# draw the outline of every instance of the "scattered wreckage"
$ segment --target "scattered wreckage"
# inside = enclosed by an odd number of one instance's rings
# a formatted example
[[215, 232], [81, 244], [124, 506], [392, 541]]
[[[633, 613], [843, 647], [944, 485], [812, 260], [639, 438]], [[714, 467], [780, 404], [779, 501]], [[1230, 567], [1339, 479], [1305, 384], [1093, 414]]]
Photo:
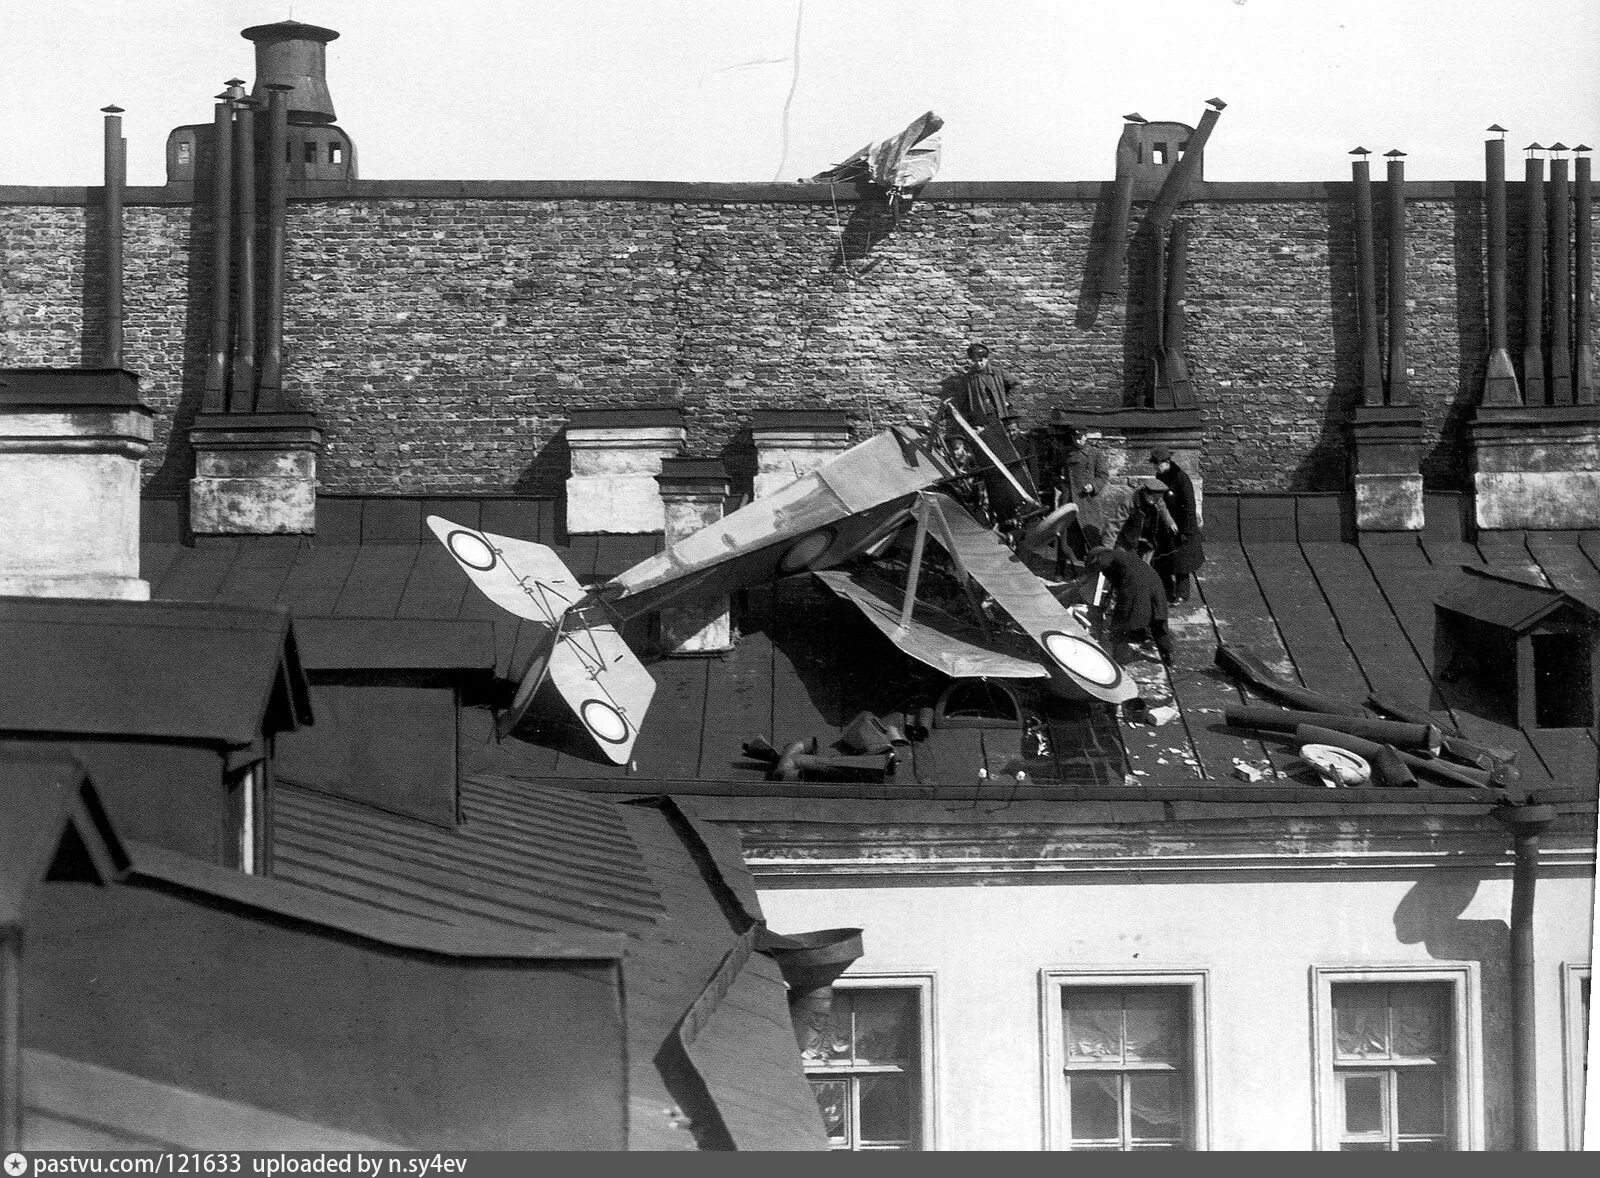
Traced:
[[[1088, 609], [1064, 605], [1016, 553], [1028, 520], [1046, 514], [1028, 472], [1000, 423], [974, 426], [948, 402], [927, 430], [897, 426], [869, 438], [786, 486], [750, 503], [592, 589], [584, 588], [551, 548], [429, 517], [429, 526], [475, 585], [494, 603], [544, 630], [499, 727], [503, 735], [521, 728], [548, 684], [610, 762], [626, 765], [654, 694], [655, 682], [618, 632], [626, 621], [671, 606], [714, 599], [760, 583], [809, 572], [858, 610], [902, 652], [955, 679], [1040, 681], [1056, 696], [1116, 705], [1135, 699], [1139, 691], [1093, 631]], [[815, 750], [769, 747], [772, 761], [799, 770]]]

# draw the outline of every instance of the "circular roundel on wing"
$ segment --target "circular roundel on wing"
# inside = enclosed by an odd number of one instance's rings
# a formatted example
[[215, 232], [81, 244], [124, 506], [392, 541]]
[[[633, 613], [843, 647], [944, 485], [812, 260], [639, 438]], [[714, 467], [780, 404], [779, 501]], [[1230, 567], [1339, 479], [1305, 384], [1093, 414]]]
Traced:
[[599, 699], [591, 698], [583, 702], [579, 709], [580, 717], [590, 732], [598, 739], [608, 744], [621, 745], [628, 739], [629, 726], [621, 711], [611, 704]]
[[779, 560], [778, 571], [783, 574], [795, 573], [808, 568], [817, 561], [829, 550], [837, 536], [836, 530], [832, 528], [824, 528], [807, 535], [791, 546]]
[[495, 567], [497, 559], [494, 549], [476, 532], [459, 529], [450, 533], [446, 541], [452, 553], [460, 562], [473, 569], [480, 571], [487, 571]]
[[1108, 688], [1116, 686], [1122, 678], [1121, 669], [1098, 645], [1088, 639], [1058, 631], [1048, 631], [1041, 636], [1040, 641], [1048, 653], [1063, 667], [1075, 675], [1095, 685]]

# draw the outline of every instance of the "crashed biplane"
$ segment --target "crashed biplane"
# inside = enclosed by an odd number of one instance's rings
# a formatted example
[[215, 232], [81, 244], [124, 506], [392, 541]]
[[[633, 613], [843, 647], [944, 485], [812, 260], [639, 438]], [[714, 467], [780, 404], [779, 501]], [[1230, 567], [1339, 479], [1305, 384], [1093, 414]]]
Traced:
[[[546, 628], [499, 728], [503, 735], [518, 729], [548, 682], [610, 761], [626, 765], [656, 685], [618, 632], [622, 623], [668, 606], [727, 595], [747, 586], [810, 572], [850, 603], [903, 652], [955, 678], [1039, 679], [1064, 696], [1121, 704], [1138, 691], [1080, 617], [1063, 605], [1007, 544], [1000, 532], [981, 521], [986, 484], [1042, 511], [1025, 477], [999, 458], [980, 432], [947, 407], [954, 426], [949, 436], [898, 426], [878, 434], [762, 499], [756, 500], [592, 589], [584, 589], [551, 548], [481, 531], [431, 515], [427, 523], [478, 588], [498, 606]], [[930, 536], [944, 555], [938, 568], [927, 557]], [[969, 609], [951, 608], [964, 596]]]

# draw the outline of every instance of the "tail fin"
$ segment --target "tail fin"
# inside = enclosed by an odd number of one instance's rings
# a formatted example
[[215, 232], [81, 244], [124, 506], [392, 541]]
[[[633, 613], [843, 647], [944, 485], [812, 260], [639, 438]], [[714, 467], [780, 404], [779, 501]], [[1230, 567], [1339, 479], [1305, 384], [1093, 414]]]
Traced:
[[567, 616], [569, 608], [584, 596], [583, 589], [555, 552], [544, 545], [483, 532], [430, 515], [428, 524], [475, 584], [491, 601], [517, 616], [548, 627], [518, 687], [511, 709], [500, 719], [500, 732], [511, 733], [526, 720], [545, 681], [549, 682], [595, 742], [602, 754], [615, 764], [626, 764], [655, 690], [655, 683], [611, 623], [584, 624], [581, 615]]

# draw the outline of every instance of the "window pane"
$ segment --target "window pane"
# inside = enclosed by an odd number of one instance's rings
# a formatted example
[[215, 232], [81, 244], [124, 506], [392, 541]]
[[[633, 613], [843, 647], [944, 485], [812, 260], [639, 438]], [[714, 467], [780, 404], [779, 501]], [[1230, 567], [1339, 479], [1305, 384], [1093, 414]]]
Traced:
[[1130, 1073], [1127, 1078], [1131, 1134], [1134, 1139], [1176, 1141], [1185, 1137], [1185, 1114], [1182, 1087], [1178, 1077], [1168, 1073]]
[[1391, 986], [1393, 1049], [1397, 1055], [1408, 1057], [1438, 1058], [1445, 1052], [1447, 1043], [1447, 1012], [1448, 992], [1436, 984], [1422, 983]]
[[1397, 1103], [1398, 1131], [1402, 1134], [1442, 1134], [1445, 1130], [1446, 1093], [1443, 1069], [1435, 1067], [1408, 1067], [1397, 1069]]
[[1427, 1140], [1425, 1141], [1401, 1141], [1398, 1145], [1398, 1151], [1405, 1152], [1444, 1152], [1448, 1150], [1442, 1140]]
[[1387, 1006], [1387, 987], [1381, 986], [1350, 984], [1333, 986], [1332, 991], [1337, 1056], [1345, 1058], [1386, 1057], [1389, 1053]]
[[1386, 1128], [1384, 1114], [1383, 1077], [1376, 1075], [1345, 1075], [1340, 1077], [1343, 1086], [1345, 1132], [1351, 1134], [1384, 1132]]
[[825, 1081], [811, 1080], [812, 1087], [820, 1109], [828, 1138], [832, 1143], [843, 1144], [847, 1142], [847, 1085], [845, 1081]]
[[830, 1009], [824, 1014], [813, 1007], [806, 1007], [802, 1014], [806, 1027], [806, 1039], [802, 1052], [803, 1060], [810, 1065], [849, 1061], [851, 1048], [850, 1035], [851, 1010], [849, 1002], [841, 993], [836, 992]]
[[1131, 990], [1126, 992], [1124, 1033], [1125, 1057], [1128, 1061], [1180, 1063], [1184, 1057], [1185, 1021], [1182, 1003], [1185, 996], [1181, 991], [1168, 990]]
[[1095, 1073], [1077, 1073], [1068, 1075], [1071, 1110], [1071, 1133], [1074, 1140], [1120, 1140], [1119, 1090], [1121, 1077], [1117, 1074]]
[[859, 1131], [863, 1143], [879, 1142], [909, 1143], [911, 1136], [910, 1078], [902, 1075], [868, 1076], [857, 1079], [859, 1100]]
[[918, 1037], [916, 991], [885, 989], [873, 991], [857, 991], [849, 996], [854, 1010], [854, 1055], [858, 1062], [884, 1063], [901, 1062], [915, 1056]]
[[1120, 1060], [1122, 1056], [1122, 991], [1099, 987], [1068, 987], [1063, 989], [1065, 1046], [1068, 1060]]
[[1346, 1142], [1339, 1147], [1342, 1152], [1360, 1152], [1364, 1151], [1379, 1152], [1388, 1152], [1388, 1144], [1381, 1142]]

